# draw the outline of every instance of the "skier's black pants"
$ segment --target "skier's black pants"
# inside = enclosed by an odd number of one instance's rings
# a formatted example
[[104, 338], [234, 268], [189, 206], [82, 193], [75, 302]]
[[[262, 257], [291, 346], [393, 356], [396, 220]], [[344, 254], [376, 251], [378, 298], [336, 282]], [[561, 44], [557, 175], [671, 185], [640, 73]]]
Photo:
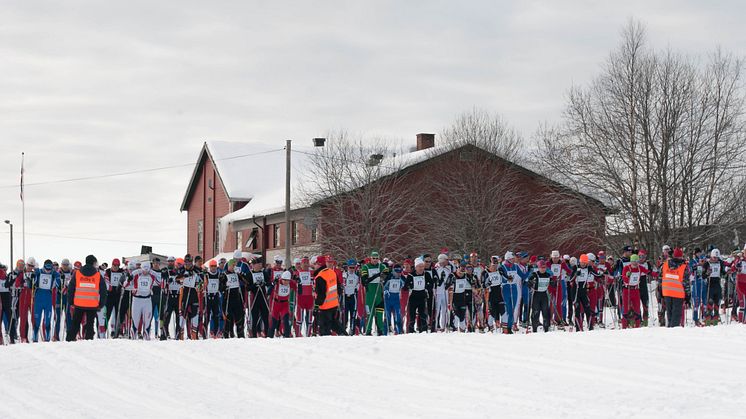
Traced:
[[275, 333], [276, 329], [280, 326], [280, 322], [282, 323], [283, 337], [290, 338], [290, 318], [289, 313], [282, 315], [281, 319], [272, 318], [270, 327], [267, 336], [270, 338], [274, 338]]
[[434, 303], [434, 288], [430, 288], [426, 291], [428, 291], [427, 304], [426, 309], [429, 314], [428, 317], [432, 322], [431, 327], [431, 332], [435, 332], [436, 328], [435, 310]]
[[587, 290], [583, 282], [572, 287], [574, 296], [574, 308], [578, 327], [582, 327], [583, 318], [581, 314], [581, 306], [586, 318], [590, 329], [593, 327], [592, 321], [593, 313], [590, 308], [589, 300]]
[[163, 314], [161, 310], [163, 295], [161, 287], [154, 286], [152, 289], [152, 296], [151, 294], [153, 319], [156, 325], [156, 336], [158, 336], [158, 328], [157, 326]]
[[667, 296], [664, 298], [666, 310], [667, 324], [667, 328], [676, 327], [680, 326], [681, 317], [682, 313], [684, 299]]
[[224, 301], [227, 301], [226, 306], [226, 319], [224, 322], [223, 338], [227, 338], [232, 335], [232, 330], [235, 323], [236, 328], [236, 336], [239, 338], [244, 338], [244, 327], [245, 317], [244, 306], [242, 298], [242, 291], [239, 289], [228, 289], [224, 295]]
[[347, 329], [351, 324], [351, 333], [355, 332], [356, 323], [357, 301], [357, 294], [353, 294], [351, 295], [345, 295], [345, 302], [344, 307], [345, 317], [344, 324]]
[[[269, 325], [268, 323], [269, 309], [267, 305], [267, 302], [264, 296], [264, 292], [260, 290], [260, 291], [253, 293], [252, 300], [253, 305], [251, 309], [252, 325], [252, 335], [257, 338], [259, 333], [261, 331], [266, 331]], [[260, 331], [259, 325], [261, 320], [262, 327]]]
[[716, 315], [719, 311], [720, 303], [722, 299], [722, 289], [720, 281], [720, 278], [710, 278], [708, 293], [708, 304], [711, 300], [714, 308], [712, 315]]
[[[121, 288], [117, 287], [111, 290], [107, 295], [106, 303], [105, 308], [106, 317], [105, 321], [108, 326], [108, 322], [111, 321], [113, 313], [117, 310], [121, 293]], [[120, 314], [117, 312], [113, 318], [116, 323], [117, 317]]]
[[496, 287], [490, 287], [489, 300], [489, 310], [490, 314], [494, 319], [496, 324], [499, 324], [501, 317], [505, 310], [505, 306], [500, 285]]
[[190, 338], [194, 337], [190, 332], [197, 332], [198, 325], [195, 325], [196, 321], [195, 318], [199, 316], [199, 300], [196, 288], [184, 287], [182, 289], [182, 315], [186, 322], [186, 329]]
[[163, 329], [162, 333], [167, 337], [169, 336], [169, 328], [172, 315], [177, 314], [175, 319], [176, 327], [175, 325], [176, 334], [178, 335], [180, 328], [180, 322], [178, 318], [178, 300], [179, 292], [169, 292], [166, 298], [166, 305], [165, 312], [162, 314], [163, 318]]
[[415, 321], [419, 316], [418, 329], [419, 333], [427, 331], [428, 314], [427, 305], [428, 298], [426, 291], [422, 290], [423, 291], [412, 291], [410, 294], [408, 306], [408, 333], [413, 333]]
[[68, 330], [67, 337], [67, 342], [75, 341], [80, 329], [81, 323], [85, 316], [84, 340], [92, 340], [94, 336], [94, 325], [96, 320], [97, 310], [85, 309], [75, 307], [74, 309], [72, 327]]
[[642, 309], [642, 314], [643, 320], [647, 320], [649, 315], [649, 295], [648, 282], [647, 277], [643, 277], [640, 281], [639, 288], [640, 286], [640, 298], [642, 305], [643, 311]]
[[549, 332], [550, 320], [550, 313], [549, 300], [547, 292], [542, 292], [534, 291], [532, 298], [532, 313], [531, 318], [533, 331], [537, 333], [539, 322], [539, 316], [542, 316], [543, 327], [545, 332]]
[[217, 293], [212, 294], [208, 294], [205, 303], [205, 317], [204, 321], [205, 323], [206, 329], [209, 328], [210, 332], [214, 334], [218, 332], [221, 315], [220, 299]]
[[[2, 305], [2, 310], [0, 313], [0, 333], [2, 333], [2, 328], [4, 327], [8, 333], [12, 335], [12, 331], [10, 330], [11, 324], [12, 307], [11, 306], [11, 292], [0, 292], [0, 305]], [[14, 340], [16, 336], [12, 336], [12, 340]]]
[[322, 336], [327, 336], [331, 334], [331, 330], [337, 333], [337, 335], [347, 335], [347, 333], [341, 325], [335, 318], [335, 312], [337, 311], [336, 307], [331, 309], [323, 310], [318, 310], [318, 316], [317, 320], [319, 325], [319, 334]]
[[[118, 310], [117, 317], [120, 330], [117, 330], [116, 333], [119, 334], [121, 329], [127, 327], [125, 323], [126, 318], [129, 314], [131, 291], [122, 290], [121, 295], [121, 300], [118, 306]], [[125, 328], [125, 333], [129, 333], [128, 332]]]

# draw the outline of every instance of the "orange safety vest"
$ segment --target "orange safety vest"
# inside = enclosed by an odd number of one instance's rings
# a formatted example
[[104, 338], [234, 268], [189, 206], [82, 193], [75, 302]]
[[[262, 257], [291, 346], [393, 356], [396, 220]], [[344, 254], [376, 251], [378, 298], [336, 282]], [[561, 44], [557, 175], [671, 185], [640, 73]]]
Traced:
[[100, 274], [98, 272], [91, 276], [84, 276], [80, 271], [76, 271], [75, 276], [75, 292], [73, 304], [75, 307], [86, 308], [98, 308], [100, 300]]
[[662, 294], [665, 298], [667, 296], [675, 298], [685, 298], [685, 293], [683, 284], [685, 272], [687, 267], [686, 263], [682, 263], [679, 267], [674, 270], [669, 268], [669, 263], [667, 260], [662, 268]]
[[317, 276], [317, 278], [320, 277], [326, 282], [326, 296], [324, 302], [319, 307], [320, 310], [325, 310], [337, 308], [339, 305], [337, 287], [337, 275], [333, 270], [329, 269], [323, 269]]

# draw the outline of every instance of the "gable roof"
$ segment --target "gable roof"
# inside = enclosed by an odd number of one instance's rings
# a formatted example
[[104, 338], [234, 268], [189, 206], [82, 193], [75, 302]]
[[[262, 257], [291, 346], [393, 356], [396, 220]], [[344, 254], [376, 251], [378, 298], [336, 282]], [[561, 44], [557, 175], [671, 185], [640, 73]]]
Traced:
[[206, 141], [203, 145], [181, 204], [181, 211], [187, 210], [192, 195], [197, 184], [206, 160], [210, 159], [229, 201], [251, 201], [255, 195], [263, 193], [261, 174], [266, 173], [274, 166], [279, 164], [284, 169], [284, 155], [281, 148], [274, 147], [260, 143], [240, 143], [220, 141]]
[[[534, 178], [553, 186], [585, 198], [604, 209], [605, 213], [609, 213], [610, 209], [598, 199], [574, 190], [568, 186], [548, 178], [521, 165], [512, 162], [486, 150], [470, 143], [460, 144], [449, 143], [426, 149], [402, 154], [392, 157], [385, 158], [380, 164], [384, 169], [379, 180], [408, 170], [415, 170], [423, 165], [430, 164], [450, 153], [470, 148], [482, 152], [490, 154], [512, 168]], [[228, 214], [221, 218], [221, 223], [230, 223], [284, 212], [285, 200], [284, 155], [270, 172], [268, 178], [269, 184], [262, 188], [266, 193], [256, 193], [244, 207]], [[307, 184], [316, 181], [296, 174], [303, 172], [302, 168], [310, 166], [310, 161], [314, 156], [310, 153], [301, 152], [292, 154], [291, 211], [306, 208], [309, 203], [297, 192], [302, 189], [303, 183]], [[362, 167], [366, 163], [360, 163]]]

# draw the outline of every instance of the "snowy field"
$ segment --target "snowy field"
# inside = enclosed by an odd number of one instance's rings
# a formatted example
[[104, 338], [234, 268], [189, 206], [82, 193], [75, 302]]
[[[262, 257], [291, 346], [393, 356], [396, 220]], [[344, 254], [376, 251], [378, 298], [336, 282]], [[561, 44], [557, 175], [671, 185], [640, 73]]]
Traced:
[[269, 417], [368, 418], [557, 417], [588, 418], [746, 417], [746, 326], [733, 324], [707, 328], [599, 330], [588, 333], [555, 332], [524, 335], [436, 334], [387, 337], [355, 337], [147, 342], [121, 340], [0, 346], [1, 418], [104, 418]]

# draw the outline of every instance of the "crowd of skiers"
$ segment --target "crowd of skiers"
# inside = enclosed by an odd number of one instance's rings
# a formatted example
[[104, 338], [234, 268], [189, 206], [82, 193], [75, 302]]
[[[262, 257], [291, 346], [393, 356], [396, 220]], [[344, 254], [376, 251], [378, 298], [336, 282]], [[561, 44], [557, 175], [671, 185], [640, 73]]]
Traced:
[[[686, 258], [682, 250], [665, 246], [656, 261], [648, 259], [647, 251], [626, 246], [617, 260], [601, 251], [572, 257], [553, 251], [548, 257], [509, 252], [483, 259], [475, 253], [465, 256], [443, 252], [435, 258], [428, 254], [400, 261], [382, 259], [376, 251], [363, 260], [350, 259], [339, 263], [330, 255], [296, 258], [288, 268], [278, 256], [268, 265], [260, 258], [245, 260], [238, 251], [233, 260], [210, 260], [206, 265], [199, 256], [123, 264], [117, 259], [99, 266], [94, 256], [87, 256], [85, 265], [65, 259], [58, 263], [47, 259], [39, 266], [34, 258], [18, 261], [13, 271], [0, 264], [0, 339], [27, 342], [126, 337], [132, 339], [190, 339], [365, 334], [391, 334], [456, 331], [514, 333], [556, 329], [591, 330], [597, 327], [640, 327], [655, 324], [672, 327], [686, 324], [691, 311], [691, 324], [706, 326], [722, 322], [721, 309], [729, 321], [743, 322], [746, 303], [746, 259], [740, 250], [725, 258], [714, 247], [704, 254], [699, 248]], [[651, 312], [658, 314], [651, 324]]]

